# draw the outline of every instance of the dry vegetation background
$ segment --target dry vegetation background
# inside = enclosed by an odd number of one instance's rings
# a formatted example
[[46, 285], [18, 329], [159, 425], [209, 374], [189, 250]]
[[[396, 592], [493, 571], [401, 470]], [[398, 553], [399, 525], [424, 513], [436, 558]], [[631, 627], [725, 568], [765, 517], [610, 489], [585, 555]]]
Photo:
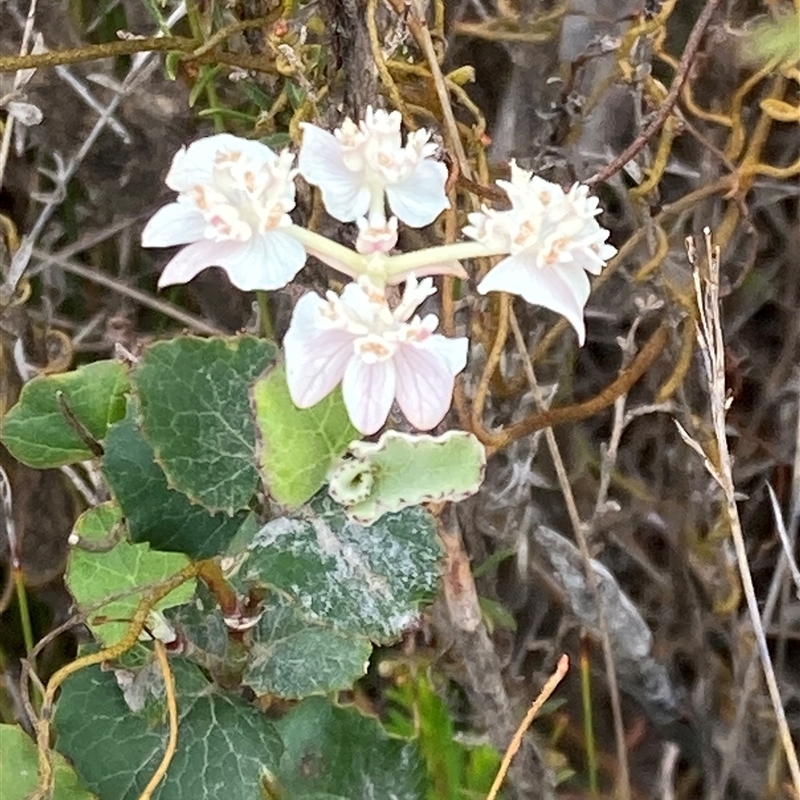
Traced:
[[[31, 235], [30, 260], [17, 296], [0, 296], [0, 415], [14, 403], [23, 377], [68, 368], [185, 329], [234, 331], [253, 325], [251, 299], [232, 289], [215, 269], [188, 285], [159, 295], [154, 286], [167, 255], [140, 250], [140, 227], [166, 196], [162, 178], [178, 146], [215, 129], [257, 136], [276, 146], [297, 142], [300, 120], [332, 125], [372, 103], [401, 109], [407, 122], [436, 130], [461, 210], [472, 207], [512, 159], [562, 184], [593, 178], [619, 255], [593, 286], [585, 347], [548, 311], [471, 294], [443, 310], [445, 324], [473, 335], [470, 363], [456, 399], [453, 424], [475, 431], [494, 453], [483, 489], [452, 516], [447, 598], [394, 657], [427, 659], [462, 731], [485, 734], [500, 750], [562, 652], [570, 653], [574, 667], [557, 695], [565, 702], [539, 719], [511, 777], [516, 797], [587, 797], [587, 744], [582, 723], [581, 664], [590, 675], [601, 792], [627, 774], [632, 798], [791, 798], [791, 782], [759, 661], [724, 494], [700, 456], [679, 435], [676, 419], [708, 455], [714, 469], [727, 460], [714, 431], [708, 385], [697, 337], [698, 303], [684, 239], [698, 236], [698, 266], [705, 271], [704, 227], [721, 249], [722, 328], [729, 409], [725, 433], [750, 573], [789, 728], [800, 741], [800, 604], [778, 533], [782, 526], [796, 549], [800, 504], [798, 397], [800, 382], [800, 125], [785, 110], [800, 105], [800, 25], [790, 3], [626, 0], [445, 0], [426, 9], [426, 27], [415, 3], [326, 0], [279, 5], [269, 0], [200, 0], [171, 32], [185, 43], [167, 58], [174, 81], [165, 75], [164, 54], [134, 55], [138, 43], [117, 30], [150, 37], [158, 30], [152, 7], [167, 18], [176, 6], [130, 0], [38, 0], [32, 30], [50, 51], [76, 51], [70, 64], [41, 66], [12, 101], [32, 104], [43, 113], [40, 125], [14, 125], [2, 174], [0, 278], [7, 276], [18, 237]], [[11, 475], [25, 580], [36, 593], [39, 636], [69, 615], [68, 599], [59, 587], [69, 529], [83, 501], [69, 475], [28, 471], [0, 451], [0, 461]], [[15, 73], [6, 57], [19, 53], [29, 2], [3, 0], [0, 11], [1, 92], [6, 132]], [[6, 680], [3, 716], [14, 718], [15, 610], [5, 591], [2, 646]], [[298, 195], [298, 217], [351, 244], [355, 227], [333, 223], [308, 191]], [[470, 590], [463, 553], [469, 554], [485, 623], [458, 618], [459, 592]], [[596, 178], [660, 113], [662, 124], [626, 168]], [[406, 248], [456, 235], [455, 212], [434, 227], [400, 242]], [[384, 681], [375, 674], [364, 683], [363, 700], [381, 712]], [[606, 568], [587, 584], [578, 541]], [[275, 300], [279, 333], [286, 329], [295, 289]], [[712, 13], [695, 53], [689, 52], [690, 32], [706, 9]], [[89, 49], [106, 41], [128, 53], [89, 61]], [[319, 289], [331, 276], [313, 265], [301, 279]], [[687, 79], [673, 106], [667, 93], [678, 70]], [[50, 654], [51, 665], [69, 657], [69, 641]], [[766, 38], [752, 33], [775, 19], [782, 20]], [[593, 591], [599, 588], [606, 614], [602, 623]], [[531, 388], [531, 362], [541, 391]]]

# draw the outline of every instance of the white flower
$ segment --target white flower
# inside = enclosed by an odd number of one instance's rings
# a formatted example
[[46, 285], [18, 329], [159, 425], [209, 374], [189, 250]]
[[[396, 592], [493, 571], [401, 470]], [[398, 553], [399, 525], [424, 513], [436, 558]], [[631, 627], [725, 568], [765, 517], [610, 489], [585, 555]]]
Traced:
[[429, 430], [441, 421], [451, 405], [455, 376], [466, 364], [467, 338], [449, 338], [433, 333], [438, 323], [436, 315], [412, 316], [420, 303], [436, 291], [430, 278], [418, 282], [410, 275], [400, 304], [394, 310], [390, 309], [382, 292], [365, 278], [346, 286], [341, 297], [329, 291], [324, 299], [314, 293], [305, 294], [297, 304], [284, 343], [289, 391], [293, 401], [300, 408], [309, 408], [325, 398], [341, 381], [345, 406], [354, 425], [363, 434], [373, 434], [384, 424], [395, 398], [408, 420], [418, 429]]
[[421, 227], [430, 223], [449, 205], [444, 189], [447, 176], [446, 165], [431, 159], [437, 147], [429, 142], [430, 134], [423, 128], [408, 134], [406, 145], [402, 145], [400, 129], [402, 116], [397, 111], [390, 113], [368, 107], [365, 119], [357, 125], [349, 118], [332, 134], [312, 124], [303, 124], [303, 138], [299, 158], [299, 171], [308, 182], [320, 187], [326, 210], [336, 219], [345, 222], [367, 216], [371, 222], [375, 215], [385, 216], [384, 192], [393, 214], [411, 227]]
[[287, 150], [278, 155], [265, 145], [228, 134], [220, 134], [198, 140], [176, 153], [166, 180], [167, 185], [179, 193], [177, 200], [163, 207], [150, 219], [143, 232], [142, 242], [145, 247], [162, 247], [187, 244], [167, 265], [159, 280], [159, 287], [187, 282], [208, 266], [222, 267], [234, 285], [243, 290], [272, 290], [285, 286], [305, 264], [306, 254], [302, 245], [282, 229], [292, 224], [288, 214], [295, 206], [293, 157]]
[[466, 235], [490, 247], [511, 253], [490, 271], [477, 287], [479, 292], [501, 291], [519, 295], [530, 303], [548, 308], [566, 317], [577, 333], [582, 345], [585, 339], [584, 308], [590, 293], [590, 284], [585, 272], [599, 274], [606, 263], [618, 251], [606, 242], [610, 232], [601, 227], [595, 218], [601, 211], [597, 197], [588, 197], [588, 187], [575, 183], [567, 194], [556, 184], [548, 182], [519, 167], [511, 161], [511, 182], [497, 181], [511, 199], [512, 210], [498, 211], [487, 208], [469, 215], [470, 225], [463, 229]]

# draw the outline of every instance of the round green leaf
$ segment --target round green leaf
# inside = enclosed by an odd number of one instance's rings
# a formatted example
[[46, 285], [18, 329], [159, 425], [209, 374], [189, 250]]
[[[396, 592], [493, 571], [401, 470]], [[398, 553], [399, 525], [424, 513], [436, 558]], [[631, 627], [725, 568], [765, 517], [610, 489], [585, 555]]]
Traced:
[[276, 588], [295, 600], [309, 617], [329, 624], [338, 630], [367, 636], [374, 641], [392, 641], [418, 616], [420, 604], [434, 595], [439, 580], [441, 551], [432, 517], [419, 507], [384, 516], [372, 527], [366, 528], [348, 520], [340, 506], [324, 495], [318, 497], [294, 516], [275, 519], [258, 531], [249, 545], [235, 580], [251, 585]]
[[358, 432], [351, 424], [338, 388], [311, 409], [298, 409], [289, 395], [284, 366], [280, 365], [258, 380], [253, 387], [253, 398], [258, 436], [257, 455], [263, 481], [273, 498], [278, 502], [290, 507], [296, 507], [309, 500], [324, 483], [334, 461], [346, 451], [348, 444], [359, 436]]
[[[129, 387], [126, 368], [119, 361], [99, 361], [68, 373], [36, 377], [23, 387], [18, 403], [0, 420], [0, 440], [16, 459], [34, 468], [52, 468], [89, 459], [96, 456], [79, 433], [81, 427], [93, 440], [100, 441], [105, 437], [108, 425], [123, 417], [125, 412], [125, 393]], [[68, 418], [71, 413], [73, 421]]]
[[264, 613], [254, 631], [250, 662], [244, 675], [244, 680], [257, 694], [268, 694], [286, 698], [301, 698], [312, 694], [351, 689], [354, 683], [366, 673], [372, 645], [366, 637], [334, 630], [329, 626], [309, 620], [298, 608], [297, 603], [273, 594], [268, 598]]
[[255, 428], [248, 394], [251, 383], [272, 361], [276, 351], [272, 343], [249, 336], [211, 338], [183, 337], [155, 343], [146, 349], [131, 379], [140, 402], [143, 431], [171, 485], [212, 512], [224, 511], [230, 515], [247, 507], [259, 483], [255, 455]]
[[[66, 575], [66, 583], [76, 602], [79, 612], [92, 610], [87, 621], [93, 632], [104, 645], [110, 645], [120, 640], [127, 630], [128, 624], [142, 597], [144, 591], [174, 575], [190, 563], [182, 554], [151, 551], [147, 544], [134, 544], [121, 540], [108, 551], [95, 551], [73, 548], [70, 554]], [[81, 538], [97, 541], [109, 538], [122, 519], [119, 507], [113, 503], [106, 503], [84, 512], [75, 523], [74, 532]], [[180, 585], [153, 607], [159, 610], [185, 602], [193, 595], [196, 581], [190, 580]], [[116, 597], [127, 590], [123, 597]]]
[[[35, 743], [19, 726], [3, 724], [0, 727], [0, 796], [5, 800], [25, 800], [38, 784], [38, 753]], [[54, 756], [54, 791], [51, 800], [91, 800], [94, 796], [79, 785], [78, 779], [73, 769], [59, 753]]]
[[247, 516], [247, 512], [239, 512], [232, 517], [222, 512], [212, 514], [202, 506], [193, 503], [183, 494], [169, 487], [163, 471], [155, 461], [153, 450], [135, 423], [136, 414], [135, 403], [131, 401], [126, 418], [110, 427], [106, 438], [103, 471], [125, 517], [131, 540], [136, 543], [147, 542], [156, 550], [181, 552], [194, 559], [208, 558], [218, 554], [226, 548]]
[[[182, 658], [172, 657], [169, 662], [176, 681], [179, 725], [177, 749], [164, 779], [153, 795], [154, 800], [252, 800], [261, 797], [264, 777], [275, 773], [283, 747], [274, 727], [263, 714], [237, 696], [222, 693], [206, 681], [199, 668]], [[168, 739], [167, 711], [162, 682], [160, 692], [154, 680], [154, 693], [140, 710], [133, 711], [126, 701], [115, 671], [92, 667], [79, 672], [65, 682], [55, 713], [58, 749], [71, 760], [80, 779], [102, 800], [137, 800], [161, 761]]]
[[395, 800], [423, 800], [426, 795], [425, 768], [414, 742], [389, 737], [376, 719], [364, 716], [353, 708], [337, 707], [324, 698], [308, 698], [277, 724], [284, 743], [284, 752], [277, 775], [278, 796], [300, 800], [329, 795], [351, 798], [391, 798]]
[[[262, 604], [263, 615], [249, 634], [248, 659], [243, 679], [256, 693], [292, 699], [300, 698], [313, 694], [349, 689], [365, 673], [372, 646], [368, 639], [360, 635], [340, 632], [303, 614], [297, 603], [275, 593], [270, 593]], [[211, 657], [209, 663], [222, 666], [228, 661], [229, 633], [218, 604], [200, 584], [193, 601], [167, 611], [166, 617], [182, 638]], [[232, 673], [238, 665], [230, 665]]]
[[438, 437], [387, 430], [376, 443], [359, 441], [353, 442], [349, 449], [349, 457], [331, 472], [329, 491], [333, 498], [344, 505], [350, 518], [363, 524], [371, 524], [385, 513], [425, 502], [457, 502], [477, 492], [483, 481], [486, 457], [483, 445], [473, 434], [462, 431], [450, 431]]

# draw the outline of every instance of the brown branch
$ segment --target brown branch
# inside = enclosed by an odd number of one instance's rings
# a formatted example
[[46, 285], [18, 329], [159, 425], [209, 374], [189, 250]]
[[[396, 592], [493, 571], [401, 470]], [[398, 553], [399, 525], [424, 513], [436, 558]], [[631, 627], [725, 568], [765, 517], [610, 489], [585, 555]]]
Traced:
[[611, 406], [619, 396], [626, 394], [645, 373], [664, 349], [668, 340], [669, 332], [667, 324], [662, 324], [645, 344], [627, 368], [623, 370], [615, 380], [596, 395], [585, 402], [538, 412], [492, 435], [488, 446], [494, 452], [516, 440], [542, 429], [588, 418]]
[[195, 40], [183, 37], [155, 37], [114, 41], [63, 50], [54, 50], [33, 54], [4, 56], [0, 57], [0, 72], [5, 72], [43, 67], [53, 67], [118, 56], [136, 54], [140, 52], [173, 50], [190, 53], [202, 43]]
[[691, 31], [682, 56], [668, 93], [652, 121], [622, 153], [584, 182], [589, 187], [607, 180], [621, 169], [639, 153], [660, 129], [669, 117], [687, 79], [706, 29], [720, 0], [707, 0], [706, 4]]
[[203, 43], [191, 38], [181, 37], [147, 37], [147, 38], [107, 42], [96, 45], [24, 55], [0, 56], [0, 73], [25, 69], [44, 68], [72, 64], [125, 55], [133, 55], [141, 52], [168, 51], [176, 51], [184, 54], [182, 61], [204, 63], [222, 64], [243, 69], [270, 72], [275, 71], [274, 65], [265, 58], [219, 52], [215, 50], [195, 54], [195, 50], [203, 47]]

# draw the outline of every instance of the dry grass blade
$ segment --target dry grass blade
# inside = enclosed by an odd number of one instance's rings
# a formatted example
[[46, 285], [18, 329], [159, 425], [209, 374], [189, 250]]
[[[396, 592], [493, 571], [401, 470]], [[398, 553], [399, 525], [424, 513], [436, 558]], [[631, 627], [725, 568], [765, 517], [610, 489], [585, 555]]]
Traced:
[[[687, 254], [692, 265], [699, 312], [698, 339], [705, 367], [718, 460], [717, 469], [708, 470], [722, 490], [742, 584], [766, 682], [778, 727], [778, 731], [788, 764], [795, 794], [800, 797], [800, 765], [787, 721], [764, 631], [749, 564], [737, 505], [731, 458], [727, 443], [726, 416], [731, 403], [726, 391], [724, 342], [720, 312], [720, 249], [713, 244], [710, 229], [704, 230], [705, 262], [703, 270], [693, 239], [687, 239]], [[693, 449], [703, 452], [702, 448], [695, 442]], [[704, 455], [707, 466], [710, 459]]]
[[[630, 776], [618, 678], [607, 618], [596, 572], [592, 567], [585, 526], [580, 517], [567, 472], [552, 428], [548, 426], [545, 430], [546, 442], [557, 473], [558, 481], [568, 512], [574, 535], [579, 547], [589, 587], [598, 607], [598, 619], [604, 663], [609, 689], [615, 733], [615, 741], [619, 772], [617, 780], [617, 790], [621, 800], [627, 800], [631, 797]], [[537, 405], [541, 408], [543, 404], [542, 394], [534, 372], [525, 340], [513, 310], [510, 314], [510, 323], [523, 364], [527, 379]]]
[[777, 529], [789, 567], [797, 592], [798, 599], [800, 597], [800, 570], [794, 557], [793, 552], [794, 541], [789, 537], [781, 512], [778, 501], [772, 486], [768, 484], [767, 488], [770, 498], [775, 519]]

